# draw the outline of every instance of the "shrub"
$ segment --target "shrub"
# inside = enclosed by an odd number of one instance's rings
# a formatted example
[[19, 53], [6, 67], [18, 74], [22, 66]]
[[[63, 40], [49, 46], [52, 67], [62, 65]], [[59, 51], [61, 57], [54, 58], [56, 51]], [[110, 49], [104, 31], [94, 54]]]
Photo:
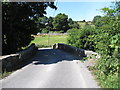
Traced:
[[99, 22], [103, 24], [99, 26], [96, 25], [95, 29], [89, 26], [84, 27], [86, 28], [80, 29], [75, 29], [69, 30], [68, 35], [69, 33], [68, 43], [73, 46], [75, 46], [79, 48], [96, 51], [97, 52], [101, 55], [101, 58], [97, 60], [97, 61], [94, 67], [92, 68], [96, 70], [95, 74], [99, 82], [103, 89], [104, 88], [120, 88], [118, 85], [119, 85], [119, 81], [118, 83], [119, 77], [118, 78], [119, 69], [120, 51], [120, 31], [119, 27], [118, 22], [120, 22], [119, 18], [118, 20], [119, 15], [118, 13], [120, 9], [120, 2], [116, 2], [115, 5], [114, 9], [105, 8], [101, 9], [104, 11], [105, 15], [105, 16], [99, 18]]
[[68, 32], [68, 44], [69, 44], [76, 47], [88, 50], [89, 48], [89, 50], [93, 50], [94, 52], [94, 46], [95, 44], [93, 40], [91, 39], [95, 33], [96, 33], [94, 28], [90, 26], [87, 26], [82, 29], [70, 29]]

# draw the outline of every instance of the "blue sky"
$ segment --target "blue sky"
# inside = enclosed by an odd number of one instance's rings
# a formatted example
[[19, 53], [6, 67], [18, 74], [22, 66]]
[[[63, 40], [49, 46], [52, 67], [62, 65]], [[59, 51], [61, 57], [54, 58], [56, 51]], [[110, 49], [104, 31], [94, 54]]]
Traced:
[[[57, 5], [58, 9], [56, 11], [54, 9], [48, 8], [47, 9], [47, 15], [45, 15], [49, 17], [50, 16], [54, 17], [55, 16], [59, 13], [66, 13], [64, 14], [68, 15], [68, 17], [73, 19], [75, 21], [81, 21], [85, 19], [86, 21], [90, 21], [93, 20], [94, 16], [99, 15], [103, 15], [103, 13], [99, 10], [102, 8], [107, 6], [107, 7], [111, 5], [111, 2], [59, 2], [59, 0], [58, 1]], [[54, 10], [55, 11], [55, 15], [54, 12]]]

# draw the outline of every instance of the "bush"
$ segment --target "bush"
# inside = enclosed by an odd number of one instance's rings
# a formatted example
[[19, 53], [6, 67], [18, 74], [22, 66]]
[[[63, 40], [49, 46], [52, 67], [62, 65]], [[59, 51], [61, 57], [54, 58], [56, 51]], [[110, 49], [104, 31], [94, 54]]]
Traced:
[[42, 31], [42, 33], [48, 33], [49, 32], [45, 27]]
[[92, 50], [98, 52], [101, 56], [101, 58], [97, 60], [97, 61], [94, 67], [92, 68], [96, 70], [95, 74], [99, 82], [99, 83], [102, 87], [103, 88], [120, 88], [118, 85], [119, 85], [119, 81], [118, 83], [119, 77], [118, 78], [119, 69], [120, 51], [120, 31], [119, 27], [118, 22], [120, 22], [119, 18], [118, 20], [119, 15], [118, 12], [120, 9], [120, 2], [116, 2], [115, 5], [114, 9], [106, 8], [101, 9], [103, 10], [105, 14], [106, 15], [100, 18], [99, 19], [99, 23], [102, 23], [102, 25], [98, 26], [96, 25], [95, 29], [89, 26], [84, 27], [86, 28], [80, 29], [75, 29], [69, 30], [68, 34], [69, 34], [68, 40], [68, 44], [69, 44], [76, 47], [88, 50]]
[[82, 29], [70, 29], [68, 32], [68, 36], [69, 34], [68, 39], [68, 44], [69, 44], [76, 47], [88, 50], [93, 50], [94, 52], [94, 48], [95, 44], [93, 40], [90, 38], [93, 38], [93, 35], [96, 33], [94, 28], [90, 26], [87, 26]]

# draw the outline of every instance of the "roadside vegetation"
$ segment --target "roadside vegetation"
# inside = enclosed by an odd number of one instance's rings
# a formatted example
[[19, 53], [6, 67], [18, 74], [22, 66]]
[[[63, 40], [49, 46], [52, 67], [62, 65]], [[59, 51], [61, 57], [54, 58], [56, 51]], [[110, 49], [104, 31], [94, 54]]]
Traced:
[[54, 9], [58, 9], [57, 8], [54, 4], [54, 2], [33, 2], [35, 3], [29, 2], [2, 2], [2, 54], [5, 55], [18, 52], [19, 51], [24, 47], [28, 46], [30, 43], [34, 38], [35, 37], [31, 36], [32, 34], [35, 35], [38, 31], [38, 29], [35, 22], [37, 22], [37, 21], [39, 17], [43, 17], [46, 12], [46, 8], [49, 7]]
[[99, 83], [102, 88], [120, 88], [119, 82], [119, 78], [118, 76], [119, 72], [119, 68], [120, 52], [120, 28], [118, 24], [120, 23], [119, 14], [120, 16], [120, 2], [115, 2], [112, 7], [106, 7], [101, 9], [101, 10], [104, 14], [104, 16], [95, 16], [92, 22], [95, 26], [96, 27], [90, 27], [92, 26], [88, 25], [81, 29], [72, 29], [67, 32], [69, 33], [68, 40], [68, 44], [76, 47], [81, 48], [88, 50], [91, 50], [97, 52], [101, 55], [101, 58], [97, 60], [97, 61], [94, 67], [92, 68], [97, 79]]
[[5, 71], [4, 73], [0, 73], [0, 80], [8, 76], [14, 72], [9, 72]]

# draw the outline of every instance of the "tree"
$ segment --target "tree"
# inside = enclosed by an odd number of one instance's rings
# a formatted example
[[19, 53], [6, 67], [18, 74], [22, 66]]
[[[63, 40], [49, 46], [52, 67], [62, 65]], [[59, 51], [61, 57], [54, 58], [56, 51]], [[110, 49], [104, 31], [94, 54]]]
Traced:
[[[96, 42], [96, 47], [101, 55], [101, 57], [98, 61], [95, 66], [95, 68], [97, 71], [97, 77], [99, 77], [100, 81], [102, 81], [104, 80], [104, 84], [101, 82], [101, 86], [104, 88], [119, 88], [119, 79], [118, 81], [119, 77], [118, 76], [119, 72], [119, 68], [120, 52], [119, 54], [120, 50], [120, 32], [119, 25], [120, 19], [117, 18], [120, 16], [120, 2], [115, 2], [114, 7], [110, 8], [105, 8], [107, 7], [100, 9], [104, 12], [104, 16], [100, 19], [103, 19], [100, 21], [104, 24], [99, 28], [98, 29], [100, 32], [94, 36], [96, 37], [94, 41]], [[102, 72], [104, 73], [101, 73]]]
[[46, 11], [45, 11], [48, 6], [52, 8], [57, 9], [55, 5], [54, 7], [54, 2], [38, 2], [40, 3], [36, 2], [33, 3], [29, 2], [2, 2], [2, 30], [3, 28], [2, 33], [2, 52], [3, 50], [2, 54], [5, 55], [3, 54], [8, 54], [15, 53], [17, 51], [23, 49], [21, 48], [26, 46], [29, 45], [30, 41], [34, 39], [31, 35], [32, 34], [36, 34], [38, 32], [37, 29], [36, 23], [35, 23], [38, 18], [44, 16], [45, 13], [46, 15]]
[[68, 20], [69, 29], [70, 29], [74, 28], [79, 29], [80, 27], [78, 23], [79, 22], [73, 21], [70, 17]]
[[48, 19], [45, 15], [44, 17], [39, 17], [37, 21], [36, 21], [39, 33], [40, 31], [41, 33], [43, 29], [46, 28], [46, 23], [48, 23]]
[[39, 28], [39, 32], [46, 33], [48, 33], [49, 29], [51, 32], [53, 30], [53, 26], [52, 21], [53, 23], [53, 17], [49, 17], [49, 18], [45, 16], [43, 17], [39, 17], [37, 23], [37, 27]]
[[86, 22], [84, 18], [83, 22]]
[[97, 27], [101, 27], [103, 25], [102, 22], [102, 17], [98, 15], [94, 17], [92, 23]]
[[48, 29], [51, 31], [53, 31], [53, 24], [52, 23], [54, 19], [53, 17], [49, 17], [48, 20]]
[[57, 31], [61, 31], [65, 32], [69, 29], [68, 22], [68, 16], [64, 14], [61, 13], [57, 15], [54, 19], [52, 25], [53, 23], [53, 29]]
[[69, 44], [78, 48], [80, 48], [88, 50], [94, 50], [94, 45], [93, 47], [94, 43], [91, 39], [90, 41], [90, 36], [95, 34], [95, 29], [94, 28], [90, 26], [86, 26], [86, 27], [79, 29], [73, 28], [68, 31], [68, 44]]

